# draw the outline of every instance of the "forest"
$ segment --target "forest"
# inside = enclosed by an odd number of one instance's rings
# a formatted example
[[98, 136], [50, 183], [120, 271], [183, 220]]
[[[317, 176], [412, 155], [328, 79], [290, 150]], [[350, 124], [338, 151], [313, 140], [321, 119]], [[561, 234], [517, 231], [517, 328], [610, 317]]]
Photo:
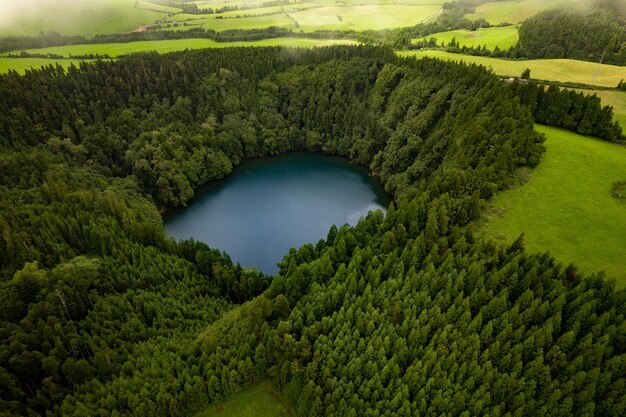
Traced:
[[[523, 21], [519, 28], [519, 42], [508, 49], [497, 47], [490, 49], [484, 45], [470, 46], [462, 45], [456, 39], [440, 44], [431, 35], [448, 30], [464, 28], [470, 30], [492, 27], [489, 22], [478, 20], [470, 22], [463, 18], [463, 14], [471, 10], [473, 1], [469, 5], [457, 4], [451, 5], [447, 13], [438, 18], [436, 22], [413, 28], [413, 33], [417, 33], [423, 39], [401, 46], [408, 49], [441, 48], [449, 52], [509, 59], [571, 59], [623, 66], [626, 65], [626, 3], [620, 0], [598, 0], [591, 2], [594, 7], [578, 8], [559, 7], [542, 11]], [[426, 28], [440, 28], [432, 32]], [[482, 0], [475, 3], [482, 4]]]
[[[547, 254], [525, 252], [523, 236], [506, 248], [475, 237], [469, 227], [495, 193], [512, 186], [520, 168], [537, 166], [544, 151], [543, 137], [533, 129], [534, 119], [569, 129], [604, 133], [607, 140], [619, 139], [610, 108], [602, 108], [597, 98], [526, 84], [506, 84], [483, 67], [398, 57], [391, 49], [371, 46], [337, 46], [310, 50], [274, 48], [233, 48], [133, 55], [113, 62], [97, 62], [63, 70], [59, 67], [0, 75], [0, 331], [0, 416], [183, 416], [261, 381], [271, 380], [303, 416], [541, 416], [623, 416], [626, 412], [626, 292], [602, 273], [583, 277], [573, 264], [564, 267]], [[161, 212], [188, 203], [199, 185], [226, 176], [245, 159], [295, 150], [341, 155], [371, 170], [395, 199], [386, 213], [372, 212], [354, 227], [333, 225], [325, 239], [290, 250], [280, 264], [280, 272], [273, 278], [233, 263], [227, 255], [193, 240], [175, 242], [163, 233]]]
[[530, 18], [521, 25], [519, 31], [519, 53], [520, 57], [539, 58], [565, 58], [607, 63], [617, 65], [626, 65], [626, 14], [622, 17], [613, 10], [609, 9], [595, 9], [589, 12], [584, 12], [556, 9], [540, 13]]

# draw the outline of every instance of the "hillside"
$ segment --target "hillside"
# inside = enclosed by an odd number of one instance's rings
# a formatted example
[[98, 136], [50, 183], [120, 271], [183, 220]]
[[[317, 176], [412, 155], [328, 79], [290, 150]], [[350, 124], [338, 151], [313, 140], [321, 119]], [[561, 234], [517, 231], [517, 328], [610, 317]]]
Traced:
[[626, 417], [626, 31], [625, 0], [25, 0], [0, 4], [0, 417], [526, 417]]
[[[620, 416], [626, 406], [621, 372], [626, 356], [623, 343], [625, 291], [615, 291], [612, 281], [563, 269], [551, 256], [525, 253], [521, 240], [505, 248], [476, 240], [465, 225], [479, 218], [488, 198], [512, 185], [519, 169], [537, 167], [544, 150], [541, 136], [534, 132], [531, 114], [510, 87], [483, 69], [432, 60], [399, 59], [390, 49], [359, 46], [286, 51], [280, 48], [233, 48], [139, 55], [66, 73], [49, 69], [27, 75], [0, 75], [0, 89], [5, 97], [0, 121], [2, 184], [2, 291], [3, 308], [2, 407], [8, 415], [105, 416], [112, 410], [143, 416], [156, 408], [164, 415], [181, 416], [227, 399], [268, 378], [300, 415], [415, 415], [515, 413], [525, 415], [561, 408], [564, 415]], [[186, 204], [199, 184], [224, 176], [244, 158], [287, 152], [294, 148], [343, 155], [375, 172], [396, 200], [385, 215], [373, 212], [354, 227], [332, 227], [325, 240], [289, 251], [271, 282], [256, 272], [232, 264], [227, 256], [193, 241], [175, 242], [164, 237], [158, 209]], [[246, 132], [260, 131], [258, 142]], [[46, 96], [34, 92], [45, 84]]]
[[626, 286], [626, 275], [621, 255], [626, 249], [620, 226], [626, 222], [626, 204], [611, 195], [613, 184], [626, 179], [626, 148], [561, 130], [538, 125], [537, 130], [547, 136], [545, 157], [536, 170], [526, 173], [529, 181], [518, 188], [504, 192], [494, 199], [485, 231], [486, 235], [512, 242], [523, 232], [527, 248], [533, 252], [549, 252], [564, 263], [574, 262], [582, 271], [589, 272], [602, 269], [617, 279], [620, 286]]
[[519, 77], [526, 68], [530, 68], [532, 78], [542, 80], [612, 87], [616, 87], [621, 80], [626, 78], [626, 67], [571, 60], [559, 59], [539, 60], [509, 60], [476, 56], [456, 54], [441, 51], [429, 50], [419, 51], [399, 51], [400, 56], [410, 56], [418, 58], [427, 57], [463, 62], [470, 64], [482, 65], [493, 70], [496, 74], [504, 76]]
[[136, 0], [26, 0], [18, 2], [7, 2], [1, 6], [3, 12], [0, 16], [0, 36], [17, 36], [22, 35], [33, 36], [51, 31], [64, 35], [83, 35], [90, 36], [103, 33], [130, 32], [166, 16], [164, 12], [143, 9], [135, 7]]

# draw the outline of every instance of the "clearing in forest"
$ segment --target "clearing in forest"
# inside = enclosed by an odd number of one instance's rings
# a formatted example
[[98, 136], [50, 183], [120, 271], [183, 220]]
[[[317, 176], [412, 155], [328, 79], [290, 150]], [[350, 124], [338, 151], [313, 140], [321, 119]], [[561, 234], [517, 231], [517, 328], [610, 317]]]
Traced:
[[485, 3], [477, 6], [474, 13], [465, 15], [466, 19], [475, 20], [482, 18], [492, 24], [510, 23], [514, 24], [519, 23], [540, 12], [548, 9], [567, 6], [568, 8], [575, 7], [581, 7], [581, 0], [524, 0], [520, 1], [505, 1], [499, 2], [497, 1]]
[[295, 417], [296, 413], [289, 405], [280, 399], [269, 383], [262, 383], [248, 390], [233, 396], [227, 401], [216, 405], [212, 405], [202, 411], [197, 413], [194, 417]]
[[518, 43], [518, 26], [506, 26], [504, 27], [498, 27], [484, 28], [474, 31], [470, 31], [463, 29], [441, 32], [430, 35], [420, 39], [413, 39], [412, 42], [423, 41], [427, 41], [432, 38], [436, 38], [438, 47], [443, 43], [446, 47], [453, 39], [458, 42], [460, 47], [472, 47], [474, 48], [486, 46], [488, 50], [493, 50], [497, 47], [501, 50], [506, 50]]
[[536, 129], [547, 137], [545, 144], [547, 150], [539, 166], [525, 175], [530, 178], [524, 185], [506, 191], [496, 196], [483, 226], [484, 235], [511, 243], [524, 232], [526, 247], [532, 252], [549, 252], [566, 265], [573, 261], [586, 274], [603, 270], [616, 279], [619, 286], [626, 287], [626, 273], [623, 262], [626, 249], [624, 230], [626, 223], [626, 199], [616, 198], [613, 194], [614, 185], [626, 180], [626, 147], [560, 129], [537, 125]]

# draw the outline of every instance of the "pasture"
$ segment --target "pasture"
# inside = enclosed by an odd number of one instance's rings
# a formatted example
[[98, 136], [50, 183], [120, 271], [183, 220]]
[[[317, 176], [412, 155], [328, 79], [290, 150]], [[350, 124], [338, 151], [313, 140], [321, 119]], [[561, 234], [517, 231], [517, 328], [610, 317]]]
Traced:
[[[417, 0], [400, 4], [383, 1], [377, 2], [366, 2], [353, 5], [349, 3], [339, 4], [323, 0], [308, 3], [301, 3], [282, 6], [273, 6], [235, 10], [216, 14], [203, 15], [179, 14], [170, 17], [167, 30], [185, 30], [190, 27], [201, 27], [218, 31], [233, 29], [257, 29], [276, 26], [307, 31], [322, 30], [375, 30], [413, 26], [435, 17], [441, 9], [443, 1], [435, 0]], [[200, 5], [204, 8], [217, 8], [232, 4], [242, 8], [241, 3], [213, 3], [204, 2]]]
[[[284, 13], [264, 16], [251, 16], [253, 17], [219, 19], [214, 17], [194, 19], [182, 22], [176, 22], [163, 30], [187, 30], [193, 27], [200, 27], [206, 29], [212, 29], [216, 31], [221, 31], [233, 29], [262, 29], [272, 26], [283, 27], [292, 29], [296, 29], [295, 23]], [[177, 27], [173, 25], [178, 25]]]
[[520, 76], [526, 67], [531, 69], [531, 78], [541, 80], [576, 83], [609, 87], [616, 87], [620, 80], [626, 79], [626, 67], [617, 66], [581, 61], [562, 59], [522, 60], [510, 60], [457, 54], [434, 50], [421, 50], [417, 51], [398, 51], [399, 56], [422, 58], [429, 57], [453, 61], [460, 61], [470, 64], [482, 65], [493, 70], [496, 74], [504, 76]]
[[559, 129], [538, 125], [536, 129], [547, 136], [546, 146], [547, 150], [539, 166], [530, 173], [530, 180], [524, 185], [504, 192], [496, 196], [482, 229], [485, 236], [510, 243], [524, 232], [526, 247], [532, 252], [549, 252], [566, 265], [574, 259], [581, 272], [588, 273], [604, 270], [612, 277], [616, 278], [619, 286], [626, 286], [626, 272], [623, 264], [626, 245], [624, 230], [626, 223], [626, 201], [614, 198], [611, 193], [612, 185], [618, 181], [626, 181], [626, 147]]
[[178, 8], [152, 3], [147, 1], [141, 0], [137, 0], [135, 7], [142, 9], [150, 10], [165, 13], [179, 13], [183, 10]]
[[0, 57], [0, 74], [5, 73], [11, 70], [14, 70], [23, 75], [28, 69], [38, 69], [43, 66], [54, 65], [60, 65], [64, 68], [66, 68], [73, 64], [78, 67], [83, 60], [73, 59], [54, 59], [32, 58], [4, 58]]
[[327, 7], [307, 9], [289, 14], [299, 23], [300, 28], [305, 30], [332, 29], [364, 31], [362, 30], [377, 30], [401, 27], [415, 26], [437, 13], [441, 8], [441, 4], [411, 5], [367, 5], [336, 7]]
[[75, 56], [83, 56], [91, 54], [107, 55], [111, 57], [117, 57], [125, 54], [150, 51], [162, 53], [191, 49], [237, 47], [252, 46], [256, 47], [271, 46], [302, 47], [315, 47], [336, 44], [355, 44], [356, 42], [349, 40], [330, 40], [303, 38], [273, 38], [256, 41], [225, 42], [221, 43], [208, 39], [190, 39], [147, 41], [141, 41], [125, 43], [87, 44], [61, 46], [28, 50], [29, 53], [46, 54], [54, 54], [66, 57]]
[[286, 417], [295, 416], [296, 414], [287, 403], [281, 400], [268, 383], [264, 383], [231, 397], [228, 401], [216, 405], [212, 405], [202, 411], [195, 414], [194, 417]]
[[427, 41], [431, 38], [436, 38], [438, 46], [443, 43], [447, 46], [453, 39], [459, 43], [460, 47], [472, 47], [474, 48], [486, 46], [488, 50], [493, 50], [497, 47], [502, 50], [507, 50], [518, 42], [518, 26], [507, 26], [505, 27], [497, 27], [485, 28], [474, 31], [470, 31], [462, 29], [436, 33], [421, 39], [412, 39], [414, 43], [419, 40], [423, 40]]
[[24, 35], [33, 36], [43, 32], [54, 31], [64, 35], [77, 35], [90, 36], [103, 33], [129, 32], [150, 24], [165, 16], [165, 12], [158, 12], [135, 7], [135, 0], [28, 0], [24, 1], [20, 0], [14, 8], [9, 5], [3, 5], [0, 17], [0, 36]]
[[576, 0], [524, 0], [520, 1], [512, 1], [490, 2], [477, 6], [474, 13], [465, 15], [467, 19], [474, 20], [482, 18], [492, 24], [510, 23], [514, 24], [519, 23], [542, 11], [558, 7], [580, 7], [586, 1]]

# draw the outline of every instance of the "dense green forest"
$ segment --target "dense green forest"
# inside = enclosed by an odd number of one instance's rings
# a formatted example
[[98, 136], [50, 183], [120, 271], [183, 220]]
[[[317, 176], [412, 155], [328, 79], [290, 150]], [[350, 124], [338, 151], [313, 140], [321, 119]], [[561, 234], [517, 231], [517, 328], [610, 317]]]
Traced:
[[519, 30], [519, 55], [523, 57], [538, 58], [566, 58], [600, 62], [618, 65], [626, 65], [626, 17], [622, 18], [612, 10], [604, 9], [595, 9], [590, 12], [582, 12], [557, 9], [540, 13], [530, 18], [522, 24]]
[[[136, 55], [113, 62], [97, 62], [66, 70], [50, 67], [21, 76], [13, 72], [0, 77], [0, 268], [3, 277], [0, 290], [0, 415], [125, 416], [182, 416], [269, 377], [305, 416], [551, 415], [622, 416], [626, 411], [626, 293], [601, 274], [582, 278], [573, 264], [564, 269], [547, 254], [526, 254], [522, 238], [506, 249], [476, 239], [466, 226], [478, 218], [488, 198], [514, 183], [518, 168], [537, 166], [543, 153], [542, 136], [533, 130], [533, 112], [544, 111], [546, 120], [558, 123], [573, 116], [552, 106], [536, 89], [506, 84], [482, 67], [397, 57], [390, 49], [362, 46], [295, 50], [276, 48], [239, 48]], [[289, 251], [273, 279], [232, 264], [228, 256], [195, 241], [174, 242], [164, 235], [159, 210], [188, 203], [198, 185], [226, 176], [244, 159], [293, 151], [304, 150], [345, 156], [375, 172], [395, 199], [387, 213], [373, 212], [355, 226], [332, 227], [326, 239]], [[597, 100], [590, 97], [584, 104], [602, 110]]]
[[[454, 39], [446, 44], [438, 45], [435, 38], [428, 38], [403, 46], [409, 49], [435, 48], [440, 47], [449, 52], [508, 59], [572, 59], [624, 66], [626, 62], [626, 4], [621, 0], [595, 0], [592, 7], [576, 9], [556, 8], [540, 12], [524, 21], [519, 28], [519, 43], [505, 51], [496, 46], [493, 51], [482, 45], [475, 47], [462, 45]], [[439, 18], [436, 24], [424, 25], [419, 36], [424, 37], [435, 33], [424, 29], [447, 21], [450, 29], [464, 28], [474, 30], [479, 27], [485, 28], [491, 26], [488, 22], [480, 21], [473, 22], [481, 25], [469, 26], [459, 13], [465, 13], [474, 2], [470, 1], [466, 4], [451, 5], [447, 13]], [[481, 0], [475, 4], [483, 4]]]

